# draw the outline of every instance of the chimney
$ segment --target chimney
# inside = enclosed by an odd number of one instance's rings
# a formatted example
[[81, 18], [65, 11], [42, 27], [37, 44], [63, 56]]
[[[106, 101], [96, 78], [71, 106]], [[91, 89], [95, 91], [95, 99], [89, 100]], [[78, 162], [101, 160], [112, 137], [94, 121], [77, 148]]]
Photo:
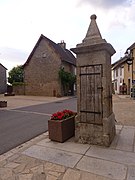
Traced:
[[66, 42], [65, 44], [64, 40], [61, 40], [60, 44], [59, 42], [58, 44], [64, 49], [66, 49]]

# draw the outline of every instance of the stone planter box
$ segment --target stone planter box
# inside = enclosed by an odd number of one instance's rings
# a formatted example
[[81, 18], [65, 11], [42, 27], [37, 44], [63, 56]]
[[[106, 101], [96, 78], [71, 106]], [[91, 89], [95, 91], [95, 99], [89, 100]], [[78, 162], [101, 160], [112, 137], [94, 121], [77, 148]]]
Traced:
[[61, 143], [74, 136], [75, 132], [75, 117], [71, 117], [63, 120], [48, 120], [48, 124], [49, 138], [50, 139], [53, 141], [61, 142]]
[[0, 108], [7, 107], [7, 101], [0, 101]]

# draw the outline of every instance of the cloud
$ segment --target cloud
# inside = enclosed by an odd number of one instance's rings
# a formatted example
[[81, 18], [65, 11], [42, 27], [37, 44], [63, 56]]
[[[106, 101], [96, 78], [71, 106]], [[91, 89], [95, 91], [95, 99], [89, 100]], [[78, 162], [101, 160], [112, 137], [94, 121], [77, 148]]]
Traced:
[[15, 66], [24, 64], [28, 56], [28, 53], [23, 51], [19, 49], [12, 48], [6, 47], [0, 47], [0, 63], [4, 65], [8, 70], [10, 70]]
[[80, 0], [80, 2], [81, 4], [86, 3], [87, 3], [94, 6], [94, 7], [103, 8], [107, 9], [108, 7], [110, 9], [115, 7], [125, 5], [126, 6], [130, 6], [135, 0]]

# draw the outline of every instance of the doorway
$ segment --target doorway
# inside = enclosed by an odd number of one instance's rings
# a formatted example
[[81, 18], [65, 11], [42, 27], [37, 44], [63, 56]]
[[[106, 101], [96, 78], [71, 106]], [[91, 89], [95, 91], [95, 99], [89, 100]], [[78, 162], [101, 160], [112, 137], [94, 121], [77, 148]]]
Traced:
[[129, 78], [128, 81], [128, 90], [127, 94], [130, 94], [131, 84], [131, 82]]

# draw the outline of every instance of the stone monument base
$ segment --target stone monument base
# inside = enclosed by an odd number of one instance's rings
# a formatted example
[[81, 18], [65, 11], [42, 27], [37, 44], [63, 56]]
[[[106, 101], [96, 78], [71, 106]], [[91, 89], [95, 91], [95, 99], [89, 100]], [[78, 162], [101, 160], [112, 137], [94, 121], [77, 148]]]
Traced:
[[85, 143], [95, 145], [108, 146], [106, 147], [110, 146], [111, 143], [113, 139], [116, 134], [115, 121], [115, 117], [113, 113], [107, 118], [103, 118], [103, 124], [99, 125], [98, 124], [94, 124], [84, 123], [80, 122], [80, 118], [79, 114], [76, 118], [75, 138], [75, 141], [81, 143]]

